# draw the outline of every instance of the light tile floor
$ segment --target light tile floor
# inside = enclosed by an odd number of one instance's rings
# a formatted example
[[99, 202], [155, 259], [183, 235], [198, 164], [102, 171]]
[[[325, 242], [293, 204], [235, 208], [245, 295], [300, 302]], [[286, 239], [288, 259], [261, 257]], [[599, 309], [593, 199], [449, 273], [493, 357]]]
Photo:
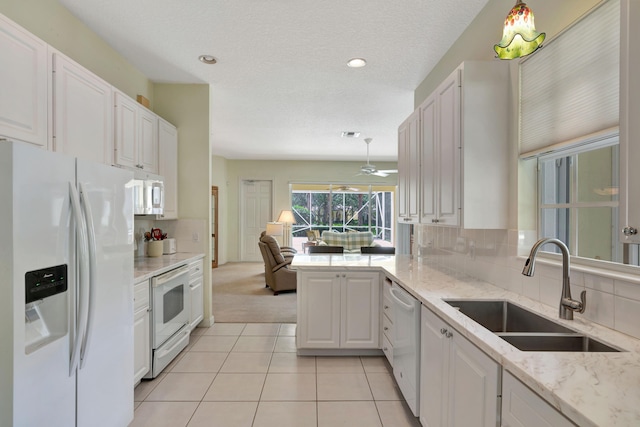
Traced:
[[295, 324], [265, 324], [221, 323], [208, 328], [199, 328], [192, 334], [189, 346], [154, 380], [141, 382], [134, 391], [135, 417], [130, 426], [177, 427], [333, 427], [338, 426], [361, 427], [420, 427], [419, 422], [410, 412], [394, 380], [390, 366], [384, 357], [298, 357], [295, 352]]

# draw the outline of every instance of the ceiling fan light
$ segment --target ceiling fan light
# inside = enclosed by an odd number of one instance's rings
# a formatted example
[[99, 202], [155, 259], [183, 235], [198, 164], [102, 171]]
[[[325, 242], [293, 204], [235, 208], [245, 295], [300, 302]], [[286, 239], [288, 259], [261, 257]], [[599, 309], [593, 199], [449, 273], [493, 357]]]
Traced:
[[503, 59], [513, 59], [525, 56], [530, 54], [537, 50], [542, 44], [547, 34], [536, 32], [533, 13], [529, 7], [521, 0], [517, 0], [516, 4], [511, 10], [505, 19], [502, 40], [497, 44], [493, 46], [498, 58]]

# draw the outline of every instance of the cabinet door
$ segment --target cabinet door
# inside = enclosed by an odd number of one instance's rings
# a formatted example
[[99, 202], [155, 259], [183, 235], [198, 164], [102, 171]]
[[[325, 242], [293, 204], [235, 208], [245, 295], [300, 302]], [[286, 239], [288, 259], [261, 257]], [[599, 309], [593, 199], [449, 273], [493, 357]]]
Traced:
[[378, 273], [342, 273], [341, 296], [341, 321], [340, 348], [379, 348], [380, 330], [380, 278]]
[[408, 193], [407, 188], [408, 184], [409, 168], [407, 164], [407, 140], [409, 131], [408, 128], [409, 124], [408, 119], [401, 124], [398, 130], [398, 222], [410, 222], [410, 219], [408, 215], [408, 200], [407, 202]]
[[454, 226], [459, 225], [460, 217], [460, 149], [460, 71], [456, 70], [450, 77], [441, 84], [437, 90], [438, 114], [437, 118], [438, 128], [438, 142], [436, 159], [437, 163], [436, 168], [438, 174], [437, 193], [437, 224]]
[[421, 175], [422, 179], [420, 219], [420, 223], [433, 223], [437, 218], [436, 202], [438, 174], [436, 158], [437, 131], [438, 127], [437, 118], [436, 98], [433, 94], [420, 106], [421, 124]]
[[150, 369], [150, 317], [146, 307], [137, 311], [134, 315], [134, 384], [137, 384]]
[[399, 127], [399, 176], [398, 180], [399, 188], [399, 221], [406, 223], [417, 223], [419, 218], [418, 210], [419, 208], [419, 179], [420, 167], [419, 150], [419, 124], [420, 120], [419, 113], [415, 112]]
[[493, 427], [497, 425], [499, 384], [499, 365], [452, 328], [448, 327], [448, 331], [452, 334], [450, 338], [449, 387], [447, 426], [464, 427], [473, 425], [480, 427]]
[[447, 328], [447, 324], [422, 305], [421, 312], [421, 354], [420, 377], [420, 421], [423, 427], [445, 427], [445, 408], [448, 400], [447, 389], [449, 362], [449, 340], [441, 331]]
[[0, 69], [0, 91], [2, 99], [0, 103], [0, 136], [29, 142], [43, 147], [47, 147], [47, 139], [48, 83], [49, 77], [47, 69], [47, 44], [13, 22], [0, 15], [0, 55], [2, 62]]
[[297, 342], [298, 348], [340, 348], [340, 318], [341, 278], [338, 272], [299, 272], [297, 282], [298, 291], [297, 296], [298, 307]]
[[190, 327], [193, 331], [203, 318], [203, 277], [198, 275], [195, 279], [191, 279], [190, 286], [191, 309], [190, 312]]
[[640, 99], [636, 94], [640, 93], [640, 81], [637, 77], [640, 72], [640, 54], [637, 48], [640, 41], [640, 32], [632, 29], [633, 23], [640, 22], [640, 3], [630, 0], [622, 0], [621, 5], [621, 14], [624, 18], [621, 22], [620, 86], [620, 145], [619, 149], [620, 165], [619, 235], [619, 240], [623, 243], [640, 243], [640, 183], [640, 170], [637, 166], [640, 161], [640, 148], [638, 144], [640, 137]]
[[502, 393], [502, 425], [505, 427], [572, 427], [576, 426], [566, 418], [558, 411], [514, 377], [508, 371], [504, 371]]
[[142, 107], [139, 107], [139, 125], [138, 130], [139, 134], [138, 143], [138, 162], [144, 171], [152, 173], [158, 173], [158, 165], [159, 161], [158, 152], [158, 117], [152, 112]]
[[122, 93], [116, 92], [114, 97], [115, 111], [115, 163], [122, 166], [133, 168], [138, 166], [137, 159], [138, 118], [138, 106], [133, 100]]
[[113, 121], [112, 88], [109, 84], [68, 58], [58, 53], [53, 53], [54, 84], [54, 100], [53, 104], [54, 128], [53, 150], [92, 161], [112, 165], [113, 138]]
[[164, 212], [161, 216], [162, 219], [177, 219], [178, 215], [178, 173], [177, 169], [178, 151], [178, 135], [176, 127], [165, 121], [159, 118], [158, 123], [159, 159], [159, 174], [164, 177]]

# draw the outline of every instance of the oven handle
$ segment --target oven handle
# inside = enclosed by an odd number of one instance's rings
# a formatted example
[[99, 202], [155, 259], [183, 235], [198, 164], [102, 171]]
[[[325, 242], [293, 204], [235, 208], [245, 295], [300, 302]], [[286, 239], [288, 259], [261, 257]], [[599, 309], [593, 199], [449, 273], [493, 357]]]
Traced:
[[175, 278], [183, 274], [188, 274], [189, 270], [189, 267], [185, 265], [169, 272], [160, 275], [153, 278], [152, 283], [152, 287], [158, 287]]
[[[160, 352], [158, 352], [157, 356], [158, 358], [162, 358], [173, 351], [175, 348], [181, 344], [182, 338], [181, 338], [176, 340], [176, 341], [170, 348], [164, 349]], [[180, 334], [184, 336], [188, 336], [190, 334], [190, 330], [187, 326]]]

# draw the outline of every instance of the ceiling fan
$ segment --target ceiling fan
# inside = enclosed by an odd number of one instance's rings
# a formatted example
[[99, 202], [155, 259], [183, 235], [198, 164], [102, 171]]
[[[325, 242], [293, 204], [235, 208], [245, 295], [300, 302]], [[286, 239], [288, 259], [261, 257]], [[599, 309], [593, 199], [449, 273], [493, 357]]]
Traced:
[[378, 170], [374, 165], [369, 162], [369, 146], [372, 141], [372, 138], [365, 138], [364, 140], [367, 145], [367, 162], [365, 165], [361, 166], [359, 175], [373, 175], [382, 177], [386, 177], [390, 174], [399, 172], [396, 170]]

